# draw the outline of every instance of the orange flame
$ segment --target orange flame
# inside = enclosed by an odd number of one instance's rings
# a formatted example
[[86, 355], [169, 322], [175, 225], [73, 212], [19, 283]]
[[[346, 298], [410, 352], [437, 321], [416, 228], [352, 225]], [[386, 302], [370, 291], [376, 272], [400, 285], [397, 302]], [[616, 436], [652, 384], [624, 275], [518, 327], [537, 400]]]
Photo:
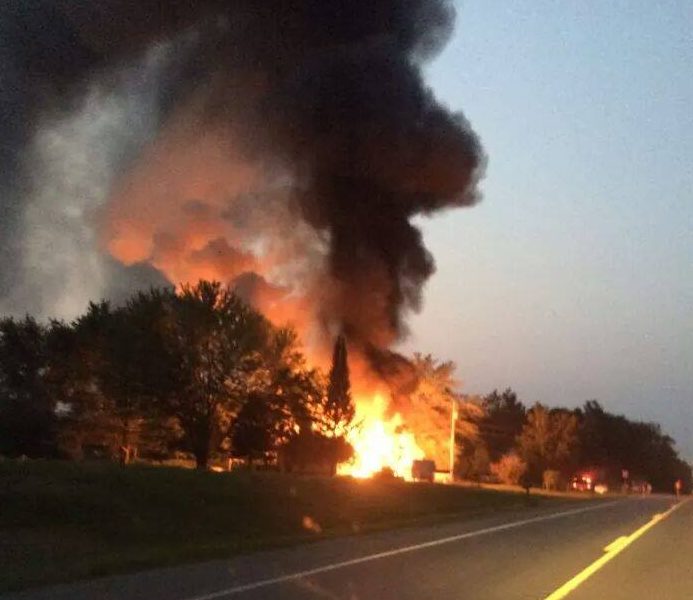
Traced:
[[338, 470], [339, 474], [362, 478], [371, 477], [386, 468], [391, 469], [395, 476], [410, 480], [412, 461], [424, 458], [424, 453], [418, 445], [413, 434], [404, 430], [402, 417], [398, 412], [390, 417], [386, 416], [387, 403], [381, 394], [377, 394], [370, 400], [362, 397], [356, 398], [356, 426], [346, 435], [354, 450], [354, 456], [352, 460], [339, 466]]

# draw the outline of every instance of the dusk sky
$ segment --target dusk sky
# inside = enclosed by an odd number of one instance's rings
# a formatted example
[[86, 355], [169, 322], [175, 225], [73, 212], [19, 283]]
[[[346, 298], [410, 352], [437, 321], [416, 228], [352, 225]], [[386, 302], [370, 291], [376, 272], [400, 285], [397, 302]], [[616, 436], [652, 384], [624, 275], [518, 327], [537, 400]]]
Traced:
[[428, 71], [429, 82], [444, 102], [463, 111], [482, 139], [489, 159], [481, 204], [421, 221], [427, 244], [437, 259], [438, 271], [427, 286], [423, 312], [411, 320], [413, 334], [404, 346], [454, 360], [467, 393], [485, 393], [494, 388], [513, 387], [525, 403], [577, 406], [594, 397], [608, 409], [635, 418], [660, 422], [687, 459], [693, 459], [693, 124], [693, 4], [685, 1], [621, 1], [574, 3], [533, 0], [508, 2], [470, 0], [459, 5], [455, 37]]

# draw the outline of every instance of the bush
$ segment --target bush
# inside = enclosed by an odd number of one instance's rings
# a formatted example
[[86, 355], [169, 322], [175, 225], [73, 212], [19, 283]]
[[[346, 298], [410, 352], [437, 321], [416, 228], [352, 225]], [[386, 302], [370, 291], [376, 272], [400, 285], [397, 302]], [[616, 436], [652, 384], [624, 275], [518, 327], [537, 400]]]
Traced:
[[542, 482], [544, 489], [549, 490], [559, 490], [562, 486], [562, 477], [560, 472], [556, 470], [545, 470], [543, 473]]
[[397, 478], [392, 468], [388, 467], [383, 467], [381, 470], [374, 474], [374, 478], [377, 480], [386, 481], [392, 481]]
[[490, 467], [491, 473], [497, 477], [502, 483], [514, 485], [518, 485], [527, 468], [526, 463], [516, 454], [511, 452], [501, 457], [499, 461], [492, 463]]
[[280, 461], [284, 469], [290, 472], [336, 474], [336, 468], [338, 464], [349, 460], [353, 455], [353, 448], [344, 437], [329, 437], [321, 433], [308, 430], [300, 433], [289, 440], [280, 450], [281, 457]]
[[461, 453], [460, 453], [456, 468], [456, 472], [459, 477], [463, 479], [479, 482], [489, 473], [490, 460], [488, 452], [483, 443], [472, 445], [463, 448]]

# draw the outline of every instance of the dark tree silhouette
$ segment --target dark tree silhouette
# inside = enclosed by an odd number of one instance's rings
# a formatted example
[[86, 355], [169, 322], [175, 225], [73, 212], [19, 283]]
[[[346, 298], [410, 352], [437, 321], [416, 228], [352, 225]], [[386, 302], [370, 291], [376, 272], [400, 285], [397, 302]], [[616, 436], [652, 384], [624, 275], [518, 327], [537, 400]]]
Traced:
[[351, 395], [346, 343], [344, 335], [339, 335], [336, 340], [333, 353], [332, 365], [329, 374], [327, 395], [324, 407], [324, 422], [325, 428], [331, 435], [336, 436], [344, 433], [353, 420], [355, 413], [355, 407]]
[[279, 408], [264, 394], [252, 393], [243, 405], [233, 423], [231, 430], [231, 442], [232, 454], [237, 457], [246, 459], [249, 465], [254, 459], [266, 460], [268, 456], [276, 447], [276, 427], [282, 423], [279, 413]]
[[54, 452], [56, 424], [55, 405], [47, 385], [47, 375], [49, 362], [46, 328], [29, 316], [22, 320], [0, 319], [0, 454], [11, 456], [25, 455], [35, 457], [50, 455]]
[[284, 467], [291, 471], [314, 472], [335, 474], [337, 464], [347, 461], [353, 456], [353, 448], [343, 436], [330, 437], [320, 432], [304, 428], [299, 434], [291, 438], [284, 448]]
[[518, 400], [516, 393], [512, 389], [508, 388], [501, 393], [495, 390], [483, 398], [482, 403], [485, 415], [480, 424], [481, 437], [487, 448], [491, 461], [497, 461], [514, 448], [517, 436], [521, 433], [526, 417], [526, 409], [522, 402]]
[[527, 420], [517, 440], [520, 455], [527, 464], [527, 472], [532, 480], [536, 484], [542, 483], [544, 471], [553, 470], [559, 471], [565, 475], [569, 475], [575, 467], [579, 449], [578, 424], [578, 418], [574, 412], [559, 408], [549, 409], [537, 402], [527, 413]]
[[599, 468], [613, 484], [620, 483], [622, 469], [628, 470], [630, 481], [642, 480], [649, 482], [656, 491], [669, 492], [673, 489], [673, 482], [678, 478], [682, 479], [685, 491], [691, 489], [691, 469], [677, 454], [673, 439], [663, 433], [658, 424], [632, 421], [621, 415], [616, 415], [608, 412], [595, 400], [589, 400], [578, 413], [580, 421], [581, 462], [584, 467]]
[[145, 455], [164, 455], [171, 440], [180, 436], [180, 432], [173, 431], [171, 419], [161, 412], [155, 400], [170, 394], [170, 387], [177, 382], [174, 377], [179, 371], [168, 359], [167, 345], [159, 330], [167, 314], [166, 305], [176, 298], [172, 289], [138, 293], [124, 306], [114, 308], [107, 302], [91, 303], [86, 313], [69, 325], [53, 323], [51, 329], [54, 349], [49, 373], [53, 392], [62, 407], [60, 422], [60, 449], [67, 457], [80, 458], [87, 452], [98, 452], [126, 462], [141, 452]]
[[258, 383], [256, 389], [252, 390], [233, 422], [231, 433], [231, 447], [233, 455], [245, 459], [250, 463], [253, 459], [271, 460], [281, 446], [287, 443], [301, 427], [311, 429], [313, 414], [325, 396], [324, 380], [315, 369], [309, 368], [301, 351], [296, 332], [290, 328], [273, 329], [263, 357], [262, 365], [257, 375]]
[[[197, 285], [138, 292], [121, 306], [93, 302], [84, 314], [69, 324], [57, 320], [42, 324], [29, 316], [23, 319], [0, 318], [0, 454], [12, 457], [84, 456], [89, 448], [91, 455], [169, 457], [173, 448], [191, 451], [202, 468], [218, 450], [250, 460], [259, 459], [296, 470], [336, 471], [336, 466], [353, 455], [348, 439], [354, 424], [355, 408], [351, 393], [346, 340], [341, 334], [336, 340], [328, 378], [307, 364], [294, 330], [276, 328], [227, 288], [217, 283], [200, 281]], [[674, 441], [655, 423], [640, 422], [607, 412], [596, 400], [576, 410], [535, 405], [529, 412], [509, 388], [501, 393], [494, 391], [477, 404], [466, 402], [471, 410], [464, 434], [457, 419], [458, 473], [464, 477], [480, 480], [494, 463], [493, 471], [525, 486], [591, 469], [611, 486], [620, 485], [624, 468], [633, 484], [649, 482], [656, 491], [672, 492], [675, 480], [681, 480], [684, 494], [693, 486], [691, 466], [679, 457]], [[425, 445], [428, 430], [435, 439], [447, 433], [450, 405], [454, 399], [451, 364], [416, 355], [413, 364], [418, 384], [407, 392], [418, 415], [407, 415]]]
[[166, 338], [172, 367], [177, 371], [175, 387], [161, 399], [164, 412], [175, 417], [184, 433], [184, 441], [195, 457], [198, 468], [206, 468], [211, 456], [228, 436], [234, 419], [254, 386], [254, 377], [258, 371], [271, 327], [264, 317], [248, 306], [232, 292], [218, 283], [201, 281], [195, 286], [184, 285], [170, 305], [170, 330]]
[[329, 373], [326, 394], [314, 405], [311, 417], [298, 425], [298, 435], [292, 436], [284, 447], [284, 462], [289, 469], [308, 470], [316, 468], [328, 470], [334, 475], [338, 464], [347, 460], [353, 455], [353, 449], [346, 438], [355, 416], [355, 407], [351, 394], [346, 342], [343, 335], [339, 335], [335, 342], [331, 368]]

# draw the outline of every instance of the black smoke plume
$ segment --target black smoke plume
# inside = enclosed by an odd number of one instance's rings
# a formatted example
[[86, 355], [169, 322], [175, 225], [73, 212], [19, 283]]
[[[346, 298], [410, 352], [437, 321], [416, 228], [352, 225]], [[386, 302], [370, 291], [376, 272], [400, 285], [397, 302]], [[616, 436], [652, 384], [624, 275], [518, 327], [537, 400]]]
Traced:
[[[20, 254], [16, 244], [17, 216], [23, 209], [22, 182], [30, 176], [17, 158], [45, 119], [73, 111], [95, 81], [103, 88], [117, 84], [125, 69], [133, 69], [151, 47], [167, 44], [167, 58], [156, 87], [157, 118], [162, 129], [173, 116], [195, 114], [201, 133], [212, 130], [231, 139], [241, 160], [281, 172], [291, 218], [309, 226], [326, 245], [323, 288], [314, 316], [329, 332], [344, 331], [352, 345], [372, 351], [387, 348], [406, 332], [402, 317], [420, 307], [422, 287], [434, 270], [434, 262], [411, 218], [477, 202], [477, 186], [485, 161], [479, 140], [463, 116], [440, 105], [422, 79], [422, 66], [442, 49], [454, 26], [454, 8], [445, 0], [238, 0], [225, 2], [220, 0], [7, 0], [3, 4], [0, 56], [5, 78], [2, 87], [2, 156], [5, 168], [1, 183], [3, 232], [2, 273], [14, 271]], [[114, 187], [136, 163], [143, 146], [134, 146], [122, 161]], [[0, 297], [11, 282], [0, 279]]]

